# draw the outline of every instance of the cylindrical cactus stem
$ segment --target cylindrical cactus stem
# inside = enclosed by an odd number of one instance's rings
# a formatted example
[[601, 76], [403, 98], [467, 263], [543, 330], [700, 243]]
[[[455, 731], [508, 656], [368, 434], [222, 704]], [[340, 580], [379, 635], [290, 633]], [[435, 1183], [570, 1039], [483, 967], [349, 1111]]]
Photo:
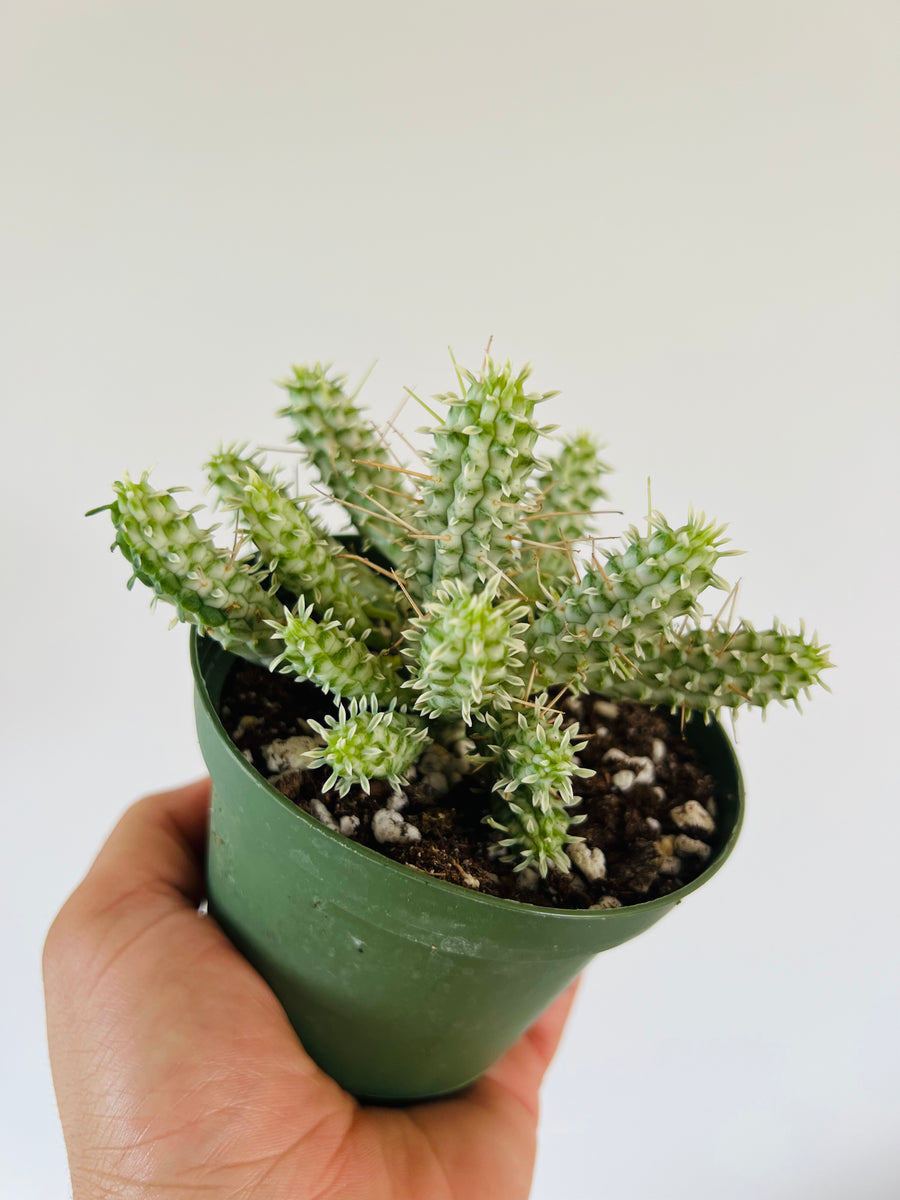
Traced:
[[346, 795], [352, 785], [357, 784], [368, 794], [371, 779], [387, 779], [397, 790], [407, 784], [406, 773], [422, 752], [429, 735], [421, 718], [393, 707], [380, 708], [376, 701], [350, 700], [348, 707], [340, 706], [337, 717], [326, 716], [324, 725], [310, 719], [309, 724], [322, 737], [324, 745], [310, 752], [310, 766], [328, 766], [331, 773], [324, 786], [325, 791], [336, 785], [340, 796]]
[[239, 513], [242, 525], [259, 551], [262, 561], [272, 569], [279, 584], [299, 598], [313, 602], [320, 615], [330, 609], [334, 618], [345, 624], [354, 623], [354, 632], [362, 639], [372, 632], [371, 614], [361, 594], [350, 584], [356, 573], [341, 571], [343, 549], [282, 486], [274, 473], [265, 471], [257, 458], [242, 454], [239, 447], [219, 451], [206, 466], [211, 483], [217, 488], [225, 506]]
[[329, 694], [343, 700], [373, 698], [381, 708], [388, 708], [401, 698], [402, 683], [397, 670], [397, 659], [392, 656], [374, 654], [327, 612], [321, 622], [313, 614], [313, 605], [300, 602], [294, 612], [285, 611], [274, 634], [284, 642], [282, 651], [272, 663], [272, 667], [313, 682]]
[[468, 386], [463, 396], [447, 395], [437, 398], [448, 405], [445, 422], [433, 429], [434, 445], [428, 456], [430, 477], [422, 486], [423, 503], [416, 525], [423, 535], [414, 544], [416, 585], [426, 600], [444, 580], [457, 579], [468, 585], [489, 579], [497, 568], [504, 571], [513, 563], [518, 539], [528, 534], [524, 519], [529, 493], [529, 479], [541, 464], [533, 452], [537, 438], [543, 431], [534, 420], [535, 404], [555, 393], [542, 395], [525, 391], [530, 367], [514, 374], [509, 363], [502, 367], [488, 359], [482, 376], [464, 373]]
[[669, 628], [674, 620], [697, 612], [699, 596], [708, 587], [727, 587], [715, 572], [716, 561], [723, 556], [724, 528], [692, 513], [685, 525], [675, 529], [656, 513], [649, 534], [641, 534], [635, 527], [626, 532], [622, 550], [604, 552], [602, 561], [595, 559], [579, 581], [572, 582], [555, 602], [546, 603], [526, 636], [526, 645], [540, 667], [536, 678], [543, 687], [571, 678], [584, 678], [585, 672], [601, 663], [608, 672], [628, 674], [634, 654], [640, 656], [644, 642]]
[[527, 610], [513, 601], [497, 602], [496, 597], [498, 580], [496, 576], [485, 589], [476, 592], [459, 580], [445, 583], [434, 595], [422, 617], [412, 621], [406, 633], [409, 644], [403, 653], [410, 661], [411, 688], [418, 693], [414, 707], [433, 718], [461, 715], [466, 724], [471, 723], [472, 716], [488, 706], [497, 711], [508, 708], [513, 693], [521, 694], [524, 684], [521, 674], [524, 648], [520, 635], [526, 627], [520, 620]]
[[404, 495], [404, 475], [395, 469], [383, 440], [374, 427], [344, 390], [345, 377], [331, 374], [329, 366], [318, 363], [311, 367], [294, 366], [292, 376], [281, 382], [290, 399], [278, 415], [287, 416], [294, 428], [293, 439], [303, 445], [323, 484], [337, 501], [346, 504], [350, 518], [364, 540], [395, 566], [403, 560], [408, 527], [414, 515], [415, 503]]
[[488, 713], [485, 721], [495, 737], [485, 757], [496, 777], [494, 788], [496, 799], [494, 811], [486, 821], [505, 836], [498, 841], [506, 853], [502, 856], [519, 870], [533, 865], [543, 877], [551, 865], [567, 873], [571, 864], [564, 847], [578, 840], [569, 830], [580, 821], [567, 810], [577, 803], [572, 786], [573, 777], [589, 777], [595, 772], [579, 765], [576, 757], [583, 744], [577, 742], [577, 726], [562, 727], [562, 714], [549, 715], [544, 706], [548, 697], [542, 696], [512, 719], [499, 722]]
[[558, 594], [574, 574], [570, 548], [579, 546], [594, 525], [591, 517], [598, 503], [607, 497], [601, 481], [612, 469], [600, 458], [600, 447], [589, 433], [580, 433], [563, 439], [559, 450], [532, 483], [535, 512], [525, 518], [527, 529], [522, 548], [522, 563], [531, 565], [516, 575], [515, 582], [527, 596], [541, 599], [553, 588]]
[[280, 651], [269, 624], [279, 620], [282, 606], [261, 584], [262, 572], [214, 544], [211, 530], [200, 529], [192, 513], [180, 507], [172, 494], [181, 489], [159, 490], [152, 487], [146, 473], [136, 482], [127, 475], [113, 485], [115, 498], [109, 509], [116, 532], [115, 544], [132, 566], [134, 578], [152, 589], [156, 597], [174, 605], [178, 619], [195, 625], [235, 654], [265, 665]]
[[672, 633], [642, 646], [638, 673], [631, 680], [612, 676], [601, 666], [588, 669], [587, 686], [623, 699], [632, 699], [651, 705], [664, 705], [674, 711], [682, 707], [709, 715], [721, 708], [758, 707], [764, 709], [773, 701], [798, 703], [811, 687], [822, 682], [820, 674], [831, 666], [826, 646], [779, 626], [759, 631], [744, 623], [734, 630], [694, 628], [676, 635]]

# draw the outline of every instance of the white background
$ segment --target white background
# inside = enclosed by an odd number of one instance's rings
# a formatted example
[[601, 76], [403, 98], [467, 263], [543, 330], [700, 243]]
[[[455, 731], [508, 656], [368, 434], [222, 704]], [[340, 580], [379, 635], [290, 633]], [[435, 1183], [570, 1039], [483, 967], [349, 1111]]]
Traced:
[[277, 439], [275, 379], [295, 360], [334, 359], [356, 378], [378, 357], [365, 397], [382, 418], [395, 409], [404, 383], [431, 394], [453, 384], [446, 345], [475, 365], [489, 334], [499, 355], [534, 361], [536, 386], [563, 389], [545, 419], [592, 429], [608, 442], [615, 499], [631, 521], [643, 514], [648, 474], [655, 504], [677, 522], [691, 502], [732, 526], [743, 615], [757, 622], [805, 617], [831, 644], [838, 669], [802, 718], [786, 710], [739, 723], [749, 811], [742, 843], [724, 872], [645, 937], [594, 962], [545, 1095], [535, 1198], [880, 1200], [900, 1194], [896, 780], [898, 351], [898, 10], [892, 2], [827, 0], [399, 3], [11, 0], [0, 34], [2, 394], [2, 898], [0, 1194], [58, 1200], [68, 1189], [43, 1040], [38, 958], [44, 929], [124, 806], [140, 793], [199, 775], [184, 632], [124, 588], [125, 564], [107, 553], [109, 523], [80, 514], [107, 499], [112, 478], [156, 464], [159, 483], [199, 483], [201, 462], [221, 438]]

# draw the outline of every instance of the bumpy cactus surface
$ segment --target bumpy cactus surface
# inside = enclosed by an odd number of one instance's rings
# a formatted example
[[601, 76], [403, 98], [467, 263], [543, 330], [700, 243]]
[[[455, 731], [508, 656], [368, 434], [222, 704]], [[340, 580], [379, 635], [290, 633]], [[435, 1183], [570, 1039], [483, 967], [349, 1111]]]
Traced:
[[829, 666], [826, 649], [801, 631], [704, 622], [701, 601], [707, 589], [725, 589], [716, 567], [726, 552], [723, 528], [693, 513], [678, 527], [653, 513], [646, 533], [631, 527], [616, 548], [597, 549], [594, 513], [605, 498], [607, 467], [588, 434], [562, 439], [548, 458], [538, 448], [553, 428], [536, 423], [536, 407], [552, 395], [528, 390], [529, 372], [487, 359], [481, 373], [459, 372], [460, 392], [437, 397], [439, 419], [415, 469], [406, 469], [385, 437], [345, 391], [344, 379], [321, 365], [293, 368], [282, 413], [318, 477], [317, 490], [341, 505], [357, 536], [353, 543], [335, 538], [277, 474], [239, 446], [220, 450], [207, 465], [210, 482], [237, 525], [234, 545], [222, 549], [169, 491], [123, 477], [109, 506], [119, 548], [138, 579], [191, 623], [235, 654], [314, 683], [338, 702], [338, 715], [314, 727], [321, 740], [308, 762], [329, 771], [324, 787], [341, 793], [383, 778], [397, 789], [428, 746], [472, 739], [471, 766], [491, 785], [494, 802], [484, 819], [497, 833], [497, 853], [517, 868], [569, 870], [567, 847], [578, 841], [573, 779], [592, 773], [579, 763], [578, 727], [556, 708], [565, 692], [593, 691], [711, 717], [719, 709], [796, 702]]

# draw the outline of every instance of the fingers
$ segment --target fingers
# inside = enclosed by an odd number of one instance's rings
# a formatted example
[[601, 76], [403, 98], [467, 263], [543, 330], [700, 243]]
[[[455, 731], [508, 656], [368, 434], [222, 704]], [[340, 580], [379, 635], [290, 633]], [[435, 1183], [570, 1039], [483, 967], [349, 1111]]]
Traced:
[[159, 919], [165, 913], [195, 909], [203, 893], [203, 855], [210, 791], [209, 781], [203, 780], [172, 791], [144, 798], [132, 806], [120, 820], [85, 877], [59, 913], [48, 934], [44, 952], [45, 974], [62, 960], [81, 959], [78, 951], [103, 941], [113, 932], [128, 936]]
[[495, 1094], [498, 1087], [507, 1097], [512, 1097], [536, 1117], [538, 1110], [538, 1093], [545, 1074], [556, 1052], [573, 1005], [580, 980], [575, 980], [545, 1011], [542, 1015], [494, 1066], [490, 1069], [475, 1087]]
[[101, 850], [79, 890], [101, 897], [104, 904], [114, 904], [119, 897], [143, 889], [155, 891], [170, 889], [174, 899], [181, 898], [195, 907], [203, 895], [203, 857], [209, 808], [210, 784], [208, 780], [201, 780], [177, 789], [144, 798], [128, 809]]

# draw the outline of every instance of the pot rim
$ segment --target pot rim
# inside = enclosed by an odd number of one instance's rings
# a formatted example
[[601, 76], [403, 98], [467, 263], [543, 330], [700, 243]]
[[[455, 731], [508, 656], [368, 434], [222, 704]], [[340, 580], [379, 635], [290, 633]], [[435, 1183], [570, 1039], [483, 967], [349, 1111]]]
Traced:
[[[200, 657], [200, 640], [203, 636], [194, 625], [190, 632], [190, 659], [196, 692], [214, 728], [224, 742], [236, 766], [256, 786], [261, 785], [270, 796], [307, 826], [315, 836], [323, 836], [342, 846], [347, 854], [361, 856], [366, 861], [401, 876], [406, 882], [444, 890], [458, 902], [463, 894], [468, 901], [508, 913], [525, 911], [537, 915], [566, 920], [573, 918], [611, 920], [625, 913], [639, 913], [671, 908], [714, 876], [732, 853], [742, 827], [745, 803], [744, 785], [739, 761], [731, 741], [715, 716], [706, 724], [716, 727], [734, 770], [736, 782], [736, 809], [734, 821], [728, 836], [705, 869], [691, 882], [664, 896], [618, 908], [597, 910], [548, 907], [511, 899], [486, 895], [431, 875], [427, 872], [393, 860], [373, 849], [359, 844], [339, 833], [331, 830], [286, 797], [266, 780], [239, 751], [227, 733], [210, 696]], [[216, 651], [239, 660], [212, 639]]]

